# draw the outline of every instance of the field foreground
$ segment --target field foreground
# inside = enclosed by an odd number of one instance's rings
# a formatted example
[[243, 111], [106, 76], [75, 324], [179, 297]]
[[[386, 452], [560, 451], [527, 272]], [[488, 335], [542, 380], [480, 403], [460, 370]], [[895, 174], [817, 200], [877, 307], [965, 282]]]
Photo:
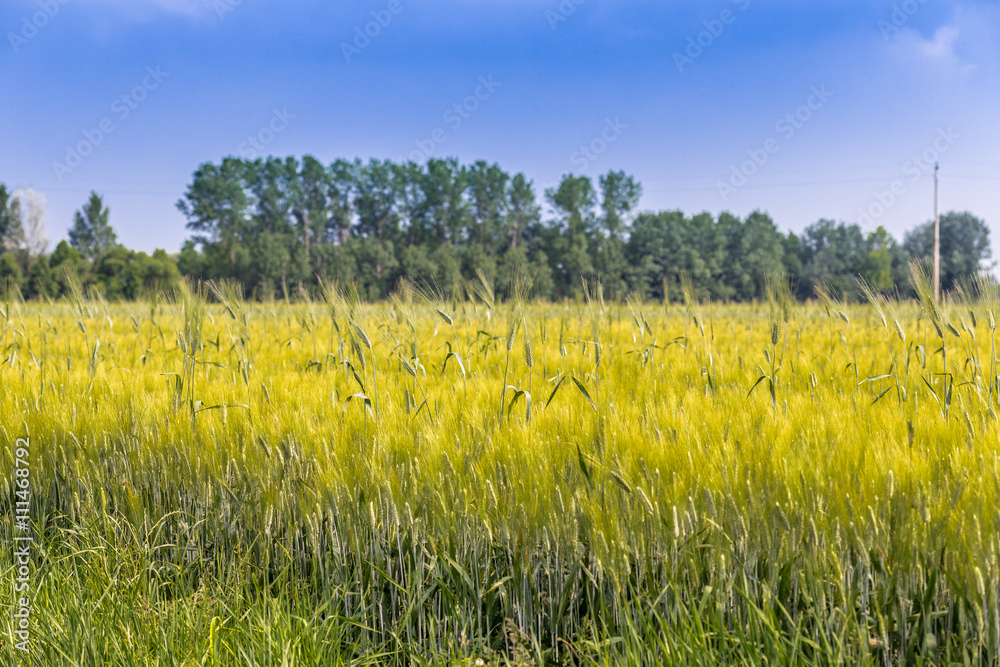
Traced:
[[[221, 304], [190, 297], [159, 304], [5, 304], [0, 326], [0, 468], [13, 471], [21, 454], [29, 453], [32, 531], [30, 652], [19, 652], [11, 614], [0, 613], [0, 663], [45, 665], [628, 664], [995, 664], [1000, 657], [1000, 474], [995, 320], [991, 304], [950, 304], [938, 327], [913, 304], [866, 306], [600, 304], [530, 305], [416, 302], [406, 294], [385, 305], [248, 303], [220, 290]], [[16, 476], [3, 475], [1, 571], [13, 583]], [[0, 602], [13, 610], [10, 584]]]

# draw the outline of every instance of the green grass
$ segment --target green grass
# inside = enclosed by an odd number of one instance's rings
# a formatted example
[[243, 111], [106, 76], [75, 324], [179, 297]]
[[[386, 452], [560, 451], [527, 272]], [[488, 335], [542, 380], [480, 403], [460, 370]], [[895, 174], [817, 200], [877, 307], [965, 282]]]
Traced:
[[[75, 665], [582, 664], [995, 664], [1000, 656], [998, 395], [990, 302], [952, 303], [939, 313], [943, 337], [914, 304], [792, 306], [775, 285], [771, 305], [603, 304], [598, 289], [578, 304], [422, 303], [410, 293], [373, 307], [331, 292], [328, 304], [249, 304], [221, 285], [212, 304], [193, 294], [176, 303], [110, 305], [99, 302], [5, 305], [0, 324], [0, 468], [12, 470], [15, 438], [31, 438], [32, 519], [40, 543], [32, 565], [33, 647], [29, 657], [13, 651], [10, 614], [0, 614], [0, 655], [4, 664]], [[3, 478], [4, 545], [11, 545], [12, 478]], [[3, 548], [0, 569], [13, 578], [12, 549]]]

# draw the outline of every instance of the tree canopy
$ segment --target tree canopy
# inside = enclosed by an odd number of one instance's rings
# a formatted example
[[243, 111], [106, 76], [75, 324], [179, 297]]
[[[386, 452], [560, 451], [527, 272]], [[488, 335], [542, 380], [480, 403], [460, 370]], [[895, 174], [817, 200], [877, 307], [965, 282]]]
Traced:
[[[103, 198], [94, 192], [75, 215], [69, 235], [49, 256], [28, 250], [18, 200], [0, 183], [0, 279], [32, 298], [58, 297], [75, 283], [113, 298], [131, 298], [174, 289], [181, 277], [197, 280], [235, 279], [250, 295], [265, 299], [298, 292], [317, 294], [328, 283], [355, 284], [360, 295], [372, 300], [388, 297], [404, 279], [445, 298], [481, 274], [505, 295], [515, 275], [532, 276], [538, 298], [555, 299], [580, 296], [584, 280], [600, 279], [607, 297], [619, 299], [637, 291], [654, 298], [679, 299], [682, 280], [700, 298], [740, 301], [762, 298], [768, 277], [782, 272], [791, 278], [800, 299], [812, 298], [821, 282], [842, 298], [856, 296], [858, 277], [880, 290], [908, 292], [907, 261], [931, 257], [933, 222], [915, 226], [898, 242], [882, 228], [867, 232], [856, 225], [821, 218], [798, 233], [783, 233], [767, 213], [757, 210], [742, 218], [731, 214], [638, 211], [643, 186], [625, 171], [611, 171], [594, 180], [570, 173], [539, 196], [531, 179], [482, 160], [467, 166], [454, 159], [430, 159], [428, 163], [346, 160], [325, 164], [310, 156], [250, 160], [231, 157], [199, 166], [177, 207], [186, 218], [190, 236], [178, 254], [135, 252], [119, 245]], [[984, 221], [967, 212], [952, 212], [941, 217], [942, 289], [951, 290], [964, 278], [990, 267], [989, 229]]]
[[117, 237], [116, 233], [109, 223], [110, 210], [104, 205], [102, 197], [95, 192], [91, 192], [90, 198], [85, 206], [74, 215], [74, 223], [68, 233], [69, 241], [72, 246], [81, 252], [83, 256], [92, 261], [98, 259], [117, 245]]

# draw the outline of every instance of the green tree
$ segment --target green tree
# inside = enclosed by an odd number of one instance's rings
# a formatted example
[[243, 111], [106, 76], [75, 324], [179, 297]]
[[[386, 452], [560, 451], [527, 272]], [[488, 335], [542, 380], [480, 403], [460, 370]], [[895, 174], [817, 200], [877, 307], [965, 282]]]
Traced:
[[[597, 192], [590, 178], [569, 174], [544, 194], [552, 213], [543, 218], [532, 182], [522, 174], [510, 175], [495, 164], [479, 161], [467, 167], [454, 158], [431, 158], [426, 164], [337, 160], [327, 166], [307, 155], [301, 162], [294, 158], [247, 160], [226, 157], [219, 165], [201, 164], [179, 205], [193, 234], [176, 259], [181, 274], [200, 279], [235, 278], [261, 298], [269, 298], [285, 288], [317, 291], [319, 281], [355, 282], [366, 298], [379, 299], [391, 293], [401, 279], [409, 279], [445, 296], [481, 271], [505, 295], [513, 275], [526, 273], [534, 277], [540, 297], [562, 298], [578, 294], [582, 278], [601, 277], [607, 294], [617, 298], [632, 288], [653, 295], [678, 294], [681, 277], [690, 279], [699, 298], [747, 300], [761, 298], [766, 277], [783, 272], [791, 276], [800, 297], [811, 298], [817, 281], [830, 282], [839, 294], [853, 294], [858, 275], [883, 289], [905, 286], [906, 257], [929, 254], [926, 227], [909, 234], [904, 248], [882, 230], [867, 235], [857, 226], [822, 219], [799, 234], [782, 234], [768, 215], [757, 210], [743, 220], [725, 212], [715, 219], [707, 212], [688, 217], [678, 210], [635, 215], [642, 185], [621, 170], [600, 177]], [[985, 226], [945, 216], [945, 284], [951, 286], [955, 275], [969, 275], [990, 253]], [[30, 265], [21, 242], [15, 256], [23, 273]]]
[[685, 223], [683, 213], [679, 211], [664, 211], [657, 213], [641, 213], [634, 222], [632, 232], [626, 246], [625, 253], [629, 268], [628, 273], [631, 288], [658, 298], [664, 298], [664, 280], [668, 286], [676, 281], [679, 275], [679, 251], [681, 231]]
[[438, 267], [433, 256], [433, 248], [427, 243], [426, 245], [407, 245], [402, 248], [399, 254], [400, 271], [402, 276], [417, 284], [434, 284], [437, 280]]
[[142, 285], [143, 295], [148, 296], [159, 294], [174, 294], [180, 282], [180, 273], [176, 264], [164, 249], [155, 249], [151, 256], [141, 252], [134, 256], [135, 273], [137, 273]]
[[782, 238], [783, 254], [782, 261], [784, 273], [788, 276], [792, 284], [797, 287], [801, 282], [803, 266], [801, 257], [802, 247], [801, 239], [794, 232], [790, 232]]
[[298, 248], [295, 256], [297, 264], [296, 269], [299, 281], [309, 281], [318, 269], [319, 248], [325, 240], [325, 232], [333, 213], [330, 198], [331, 189], [330, 182], [331, 174], [316, 158], [307, 155], [303, 159], [302, 165], [292, 183], [291, 210], [297, 229], [298, 239]]
[[564, 296], [580, 293], [583, 279], [593, 277], [594, 271], [591, 250], [591, 236], [595, 222], [594, 210], [596, 195], [591, 180], [586, 177], [569, 174], [562, 177], [559, 187], [546, 190], [546, 198], [556, 212], [558, 217], [552, 238], [550, 258], [558, 292]]
[[698, 298], [726, 298], [731, 294], [719, 277], [724, 256], [723, 229], [707, 212], [688, 219], [681, 211], [666, 211], [658, 213], [643, 213], [636, 218], [626, 249], [629, 271], [629, 281], [633, 289], [639, 289], [652, 296], [663, 299], [665, 282], [669, 293], [679, 297], [681, 277], [689, 278]]
[[476, 276], [479, 270], [491, 281], [496, 285], [498, 274], [496, 261], [485, 248], [475, 243], [461, 245], [458, 249], [458, 254], [461, 259], [461, 267], [462, 275], [468, 279]]
[[70, 244], [79, 250], [83, 256], [90, 260], [94, 260], [102, 256], [117, 244], [117, 236], [109, 221], [109, 210], [104, 204], [100, 195], [92, 191], [87, 204], [74, 215], [74, 223], [68, 233]]
[[180, 274], [176, 265], [164, 250], [156, 250], [151, 257], [144, 252], [136, 252], [119, 245], [113, 248], [99, 259], [94, 268], [96, 286], [108, 300], [132, 300], [164, 293], [171, 294], [177, 289], [180, 279]]
[[177, 260], [177, 267], [181, 275], [200, 280], [206, 280], [210, 279], [209, 262], [205, 254], [199, 252], [196, 243], [191, 239], [187, 239], [183, 244]]
[[508, 218], [508, 186], [511, 176], [497, 165], [479, 160], [468, 169], [468, 188], [472, 217], [472, 227], [470, 231], [470, 237], [483, 253], [492, 259], [496, 257], [501, 245], [509, 235], [506, 229]]
[[0, 297], [8, 298], [13, 290], [20, 290], [23, 279], [23, 274], [12, 252], [7, 252], [0, 255]]
[[[989, 242], [989, 229], [984, 221], [968, 212], [950, 212], [940, 217], [940, 245], [941, 261], [940, 268], [941, 288], [944, 293], [955, 288], [962, 279], [970, 277], [991, 266], [985, 263], [992, 257]], [[913, 259], [924, 259], [931, 263], [933, 256], [933, 221], [929, 221], [913, 229], [904, 236], [903, 248]]]
[[246, 258], [243, 240], [249, 216], [249, 198], [246, 188], [246, 163], [238, 158], [228, 157], [218, 166], [206, 163], [199, 167], [186, 191], [184, 198], [176, 203], [177, 207], [187, 218], [187, 228], [193, 232], [193, 241], [205, 249], [207, 255], [225, 257], [226, 268], [217, 267], [211, 272], [217, 277], [240, 278], [240, 265]]
[[292, 213], [294, 184], [297, 178], [298, 164], [294, 158], [281, 159], [269, 158], [256, 160], [247, 164], [244, 173], [246, 187], [252, 202], [249, 219], [244, 227], [243, 243], [247, 251], [252, 269], [243, 280], [244, 284], [267, 300], [301, 279], [301, 264], [296, 262], [300, 241]]
[[58, 296], [60, 288], [50, 264], [49, 256], [40, 255], [32, 264], [29, 270], [26, 283], [26, 297], [40, 299], [49, 298]]
[[[381, 296], [388, 293], [392, 274], [397, 265], [394, 249], [394, 242], [398, 236], [398, 216], [395, 196], [397, 185], [394, 178], [393, 164], [388, 161], [372, 160], [360, 171], [358, 189], [354, 204], [358, 217], [357, 231], [359, 235], [370, 241], [374, 247], [367, 248], [366, 258], [371, 264], [372, 281], [368, 285], [370, 293]], [[359, 261], [359, 269], [363, 265]]]
[[72, 247], [66, 240], [61, 240], [49, 258], [50, 266], [58, 286], [57, 295], [66, 295], [69, 291], [70, 281], [82, 286], [86, 281], [90, 267], [88, 262], [77, 249]]
[[642, 194], [642, 187], [634, 178], [623, 171], [612, 171], [599, 179], [602, 197], [601, 207], [602, 211], [601, 222], [603, 229], [603, 235], [598, 242], [600, 246], [597, 252], [597, 266], [601, 274], [603, 285], [609, 295], [620, 298], [624, 296], [626, 289], [625, 277], [627, 266], [625, 258], [625, 237], [629, 230], [630, 221], [629, 217], [638, 204]]
[[547, 236], [542, 233], [541, 208], [536, 201], [533, 184], [522, 172], [514, 175], [507, 190], [507, 213], [504, 225], [505, 236], [497, 239], [497, 247], [505, 247], [497, 265], [497, 277], [502, 288], [508, 293], [517, 275], [528, 276], [534, 286], [535, 297], [550, 299], [555, 295], [552, 273], [547, 254]]
[[[397, 201], [397, 208], [404, 237], [409, 247], [422, 246], [431, 242], [432, 234], [428, 227], [428, 198], [425, 186], [425, 176], [422, 166], [414, 162], [393, 165], [394, 173], [393, 180]], [[431, 252], [433, 248], [425, 248], [425, 252]]]
[[[731, 293], [720, 276], [726, 259], [722, 227], [707, 211], [689, 218], [684, 218], [679, 240], [680, 250], [678, 261], [679, 272], [691, 278], [696, 294], [700, 298], [726, 299], [731, 297]], [[674, 293], [681, 294], [678, 288]]]
[[328, 190], [328, 202], [330, 211], [325, 230], [324, 239], [342, 245], [346, 243], [353, 223], [353, 202], [356, 197], [357, 183], [357, 173], [360, 166], [360, 161], [350, 162], [339, 158], [329, 167]]
[[432, 239], [436, 244], [462, 245], [468, 227], [469, 213], [467, 199], [465, 195], [468, 185], [468, 170], [458, 164], [457, 160], [450, 160], [430, 159], [421, 182], [426, 200], [426, 222], [422, 223], [420, 230], [426, 230], [427, 234], [418, 234], [416, 242]]
[[517, 173], [512, 180], [508, 195], [508, 230], [510, 237], [509, 248], [517, 247], [526, 231], [532, 226], [540, 222], [540, 207], [536, 202], [533, 184], [523, 173]]
[[461, 273], [461, 259], [455, 246], [449, 244], [440, 246], [433, 252], [432, 259], [436, 267], [436, 285], [443, 295], [449, 297], [456, 293], [456, 289], [463, 277]]
[[109, 300], [127, 300], [136, 298], [142, 294], [141, 281], [132, 266], [135, 252], [119, 245], [111, 249], [96, 261], [93, 268], [95, 283], [99, 291]]
[[869, 234], [866, 240], [869, 247], [867, 255], [861, 269], [861, 277], [877, 291], [882, 292], [888, 291], [894, 286], [893, 273], [893, 268], [895, 253], [897, 246], [896, 242], [883, 227], [879, 226], [876, 231]]
[[336, 283], [341, 285], [345, 285], [355, 282], [357, 278], [356, 256], [351, 245], [357, 241], [349, 237], [343, 242], [323, 244], [317, 253], [319, 265], [318, 273], [324, 284]]
[[722, 230], [725, 256], [721, 266], [721, 280], [729, 289], [731, 296], [738, 300], [750, 300], [764, 295], [765, 279], [784, 270], [785, 247], [782, 235], [768, 215], [759, 211], [754, 211], [743, 221], [725, 213], [720, 216], [719, 223]]
[[856, 295], [857, 277], [863, 273], [868, 258], [869, 246], [860, 227], [855, 224], [849, 225], [822, 218], [804, 230], [802, 237], [802, 249], [803, 277], [799, 287], [799, 297], [804, 298], [814, 297], [816, 285], [822, 282], [830, 286], [838, 297], [851, 297]]

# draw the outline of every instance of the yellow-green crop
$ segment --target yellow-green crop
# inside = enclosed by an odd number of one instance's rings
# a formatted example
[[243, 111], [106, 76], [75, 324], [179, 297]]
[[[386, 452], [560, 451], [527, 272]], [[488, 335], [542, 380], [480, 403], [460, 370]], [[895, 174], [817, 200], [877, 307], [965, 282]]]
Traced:
[[[375, 306], [330, 289], [327, 303], [244, 303], [232, 285], [166, 303], [5, 303], [0, 321], [0, 469], [12, 470], [15, 439], [31, 439], [34, 524], [39, 538], [33, 587], [35, 664], [505, 664], [726, 664], [994, 662], [1000, 657], [998, 387], [993, 301], [958, 300], [934, 312], [872, 296], [873, 305], [790, 304], [776, 283], [770, 305], [604, 303], [597, 288], [580, 303], [421, 302], [412, 292]], [[14, 665], [13, 624], [3, 613], [1, 654]], [[4, 521], [12, 515], [14, 486], [3, 474]], [[12, 553], [5, 545], [0, 567], [12, 577]]]

